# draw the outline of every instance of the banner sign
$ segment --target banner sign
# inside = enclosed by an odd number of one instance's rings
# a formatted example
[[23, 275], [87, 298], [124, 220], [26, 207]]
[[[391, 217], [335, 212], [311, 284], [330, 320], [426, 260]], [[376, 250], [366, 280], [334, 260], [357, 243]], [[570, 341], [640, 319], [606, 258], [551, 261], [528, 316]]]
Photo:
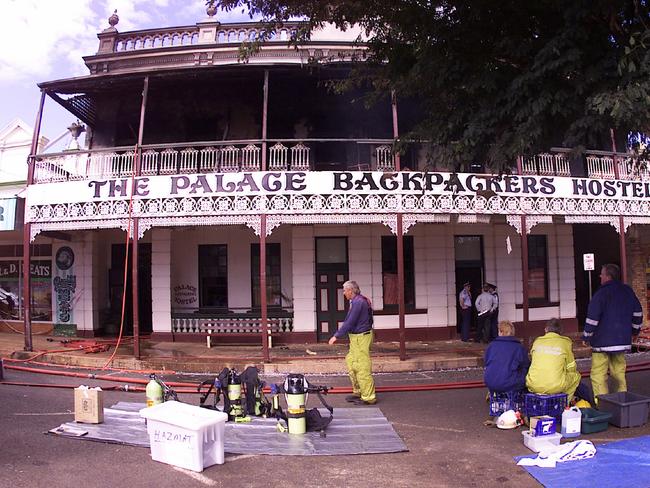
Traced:
[[0, 231], [5, 230], [14, 230], [15, 228], [16, 206], [17, 198], [10, 198], [8, 199], [0, 199]]
[[630, 200], [650, 200], [650, 182], [566, 177], [511, 175], [507, 176], [419, 172], [383, 173], [379, 172], [251, 172], [216, 174], [170, 175], [151, 176], [135, 178], [133, 183], [130, 178], [66, 182], [30, 185], [28, 189], [27, 206], [54, 205], [61, 203], [81, 203], [129, 199], [134, 187], [133, 200], [177, 197], [215, 197], [219, 196], [368, 194], [385, 195], [396, 194], [409, 195], [497, 195], [503, 197], [538, 197]]

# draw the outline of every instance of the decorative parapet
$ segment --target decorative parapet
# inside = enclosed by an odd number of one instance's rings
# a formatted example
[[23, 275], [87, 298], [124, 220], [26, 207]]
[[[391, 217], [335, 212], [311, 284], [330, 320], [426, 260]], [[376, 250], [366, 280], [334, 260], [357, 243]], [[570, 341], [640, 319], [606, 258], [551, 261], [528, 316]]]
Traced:
[[[240, 62], [240, 45], [259, 39], [262, 30], [256, 22], [222, 24], [211, 17], [195, 25], [142, 30], [119, 33], [115, 27], [116, 22], [97, 35], [100, 41], [97, 54], [83, 58], [91, 74], [126, 72], [135, 70], [220, 65]], [[332, 27], [315, 32], [312, 40], [296, 48], [289, 46], [289, 41], [303, 22], [288, 22], [260, 43], [260, 50], [249, 57], [248, 63], [271, 63], [279, 61], [299, 64], [349, 61], [359, 58], [359, 54], [365, 50], [365, 44], [356, 42], [358, 35], [354, 29], [344, 32]]]

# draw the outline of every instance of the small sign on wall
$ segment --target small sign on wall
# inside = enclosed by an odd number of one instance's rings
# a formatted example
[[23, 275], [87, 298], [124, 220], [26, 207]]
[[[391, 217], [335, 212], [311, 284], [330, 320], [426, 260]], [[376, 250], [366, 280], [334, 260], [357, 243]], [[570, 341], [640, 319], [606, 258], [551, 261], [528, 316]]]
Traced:
[[583, 254], [583, 262], [584, 270], [587, 271], [593, 271], [595, 268], [594, 254], [592, 253], [585, 253], [587, 254]]

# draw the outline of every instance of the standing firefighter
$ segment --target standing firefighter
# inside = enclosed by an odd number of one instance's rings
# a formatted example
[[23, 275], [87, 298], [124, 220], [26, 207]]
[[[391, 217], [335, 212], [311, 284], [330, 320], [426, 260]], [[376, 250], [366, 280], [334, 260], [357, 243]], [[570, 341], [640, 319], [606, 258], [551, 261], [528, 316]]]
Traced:
[[345, 399], [348, 401], [360, 405], [376, 404], [376, 398], [374, 382], [372, 375], [372, 367], [370, 355], [370, 350], [373, 340], [373, 314], [370, 300], [361, 294], [358, 284], [354, 281], [346, 281], [343, 285], [344, 296], [350, 301], [350, 307], [344, 322], [335, 334], [329, 339], [329, 344], [333, 344], [348, 333], [350, 343], [346, 361], [353, 390], [353, 394]]
[[583, 333], [583, 340], [591, 346], [592, 350], [591, 379], [594, 397], [598, 402], [598, 395], [608, 394], [607, 371], [616, 382], [616, 392], [627, 391], [625, 374], [626, 370], [625, 353], [630, 351], [632, 336], [638, 334], [642, 326], [643, 314], [641, 305], [633, 290], [627, 285], [620, 282], [620, 268], [614, 264], [607, 264], [602, 267], [600, 275], [601, 287], [597, 290], [589, 304], [586, 321]]

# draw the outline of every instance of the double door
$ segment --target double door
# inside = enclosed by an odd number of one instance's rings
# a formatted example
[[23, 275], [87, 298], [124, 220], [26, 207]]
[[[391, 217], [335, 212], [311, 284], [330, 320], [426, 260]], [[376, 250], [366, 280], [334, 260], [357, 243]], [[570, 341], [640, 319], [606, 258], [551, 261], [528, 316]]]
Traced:
[[343, 237], [335, 238], [316, 238], [316, 265], [315, 274], [317, 334], [318, 341], [327, 341], [336, 331], [345, 318], [349, 305], [343, 295], [343, 285], [348, 279], [347, 238]]

